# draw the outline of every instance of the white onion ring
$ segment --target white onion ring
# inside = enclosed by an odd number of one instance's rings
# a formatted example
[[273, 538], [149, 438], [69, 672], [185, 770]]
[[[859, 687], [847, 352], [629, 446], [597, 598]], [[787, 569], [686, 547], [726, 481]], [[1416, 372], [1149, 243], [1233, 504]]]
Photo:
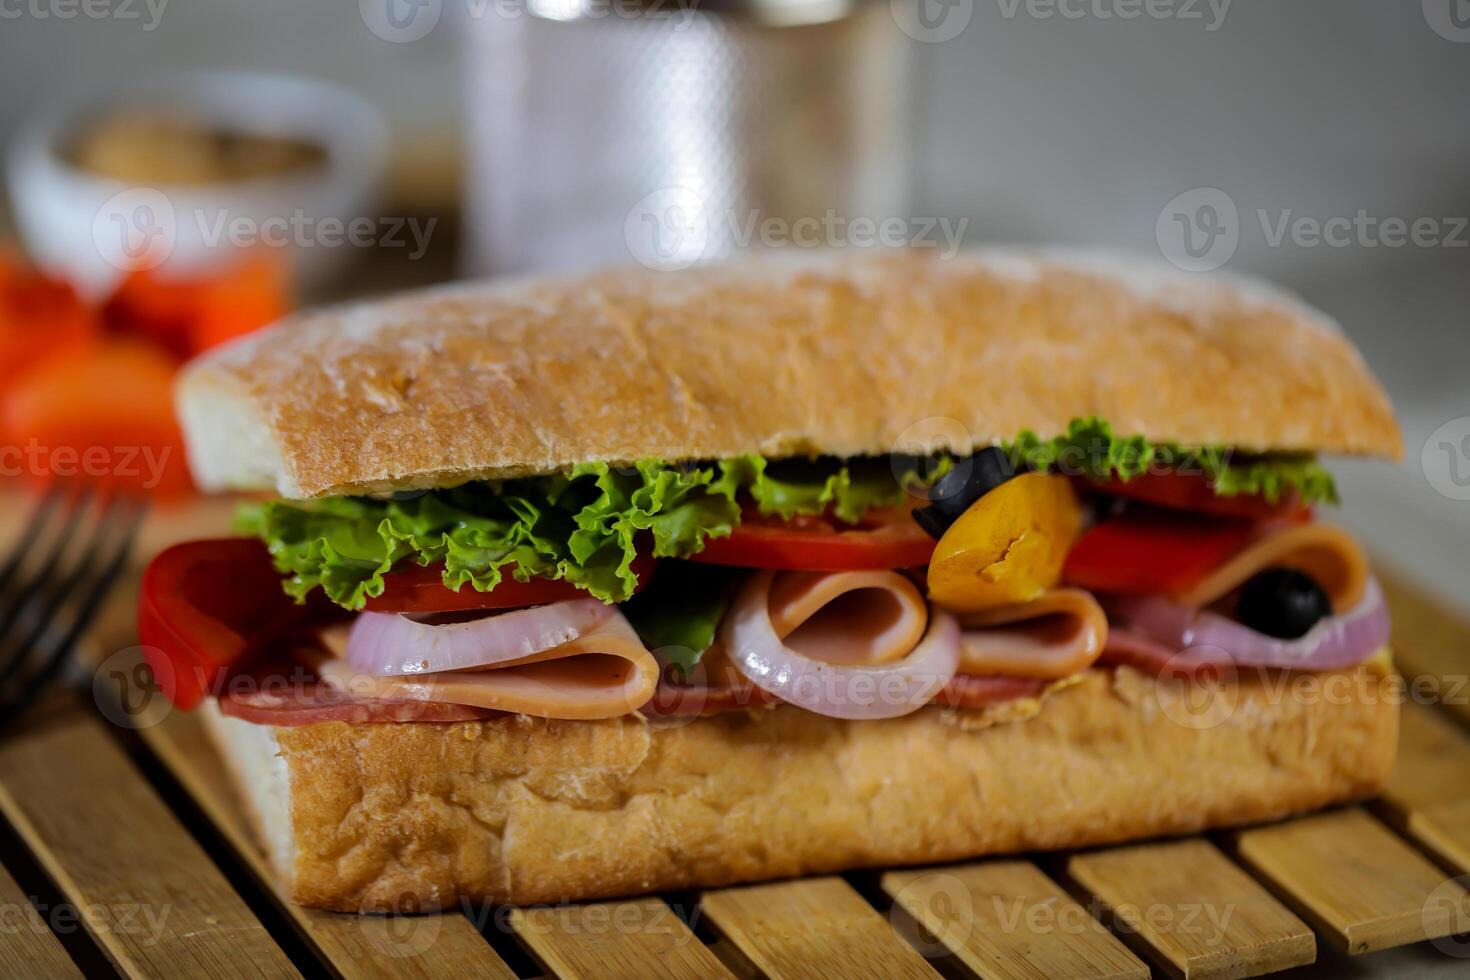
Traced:
[[392, 613], [363, 612], [357, 616], [348, 638], [345, 658], [355, 670], [379, 676], [407, 675], [487, 667], [521, 659], [565, 644], [594, 631], [617, 612], [617, 607], [592, 598], [570, 600], [506, 612], [465, 622], [431, 625]]
[[956, 674], [959, 660], [960, 630], [954, 617], [935, 608], [923, 638], [906, 657], [879, 665], [839, 665], [812, 659], [786, 646], [770, 621], [769, 596], [774, 573], [767, 571], [753, 574], [741, 590], [721, 626], [721, 639], [737, 670], [758, 687], [790, 703], [821, 715], [852, 720], [884, 719], [906, 715], [929, 703]]
[[1235, 666], [1322, 670], [1350, 667], [1365, 661], [1388, 642], [1390, 627], [1387, 608], [1377, 581], [1370, 576], [1358, 605], [1344, 614], [1323, 618], [1301, 637], [1289, 641], [1269, 636], [1218, 613], [1180, 605], [1158, 596], [1109, 598], [1105, 603], [1111, 617], [1119, 621], [1124, 628], [1179, 651], [1179, 657], [1192, 661], [1223, 660], [1210, 651], [1223, 651]]

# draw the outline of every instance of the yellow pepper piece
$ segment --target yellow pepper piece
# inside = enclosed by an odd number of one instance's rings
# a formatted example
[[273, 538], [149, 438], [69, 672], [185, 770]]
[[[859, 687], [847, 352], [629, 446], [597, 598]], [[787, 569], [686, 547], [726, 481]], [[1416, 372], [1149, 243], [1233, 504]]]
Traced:
[[1058, 582], [1067, 555], [1081, 528], [1081, 505], [1067, 477], [1041, 473], [1028, 473], [1007, 481], [979, 498], [955, 521], [938, 542], [928, 569], [929, 598], [939, 605], [962, 613], [1031, 600]]

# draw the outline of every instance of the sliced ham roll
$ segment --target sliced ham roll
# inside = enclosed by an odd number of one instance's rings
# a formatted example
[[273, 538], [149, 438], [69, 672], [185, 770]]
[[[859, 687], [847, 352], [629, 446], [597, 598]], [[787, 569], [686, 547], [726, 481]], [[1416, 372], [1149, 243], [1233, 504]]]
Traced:
[[959, 626], [944, 610], [929, 610], [912, 581], [892, 571], [836, 572], [831, 573], [759, 571], [748, 577], [733, 601], [719, 629], [721, 644], [738, 671], [755, 686], [814, 713], [853, 720], [893, 718], [913, 712], [929, 702], [954, 675], [958, 659]]
[[[942, 704], [975, 709], [1021, 697], [1034, 696], [1047, 681], [1070, 676], [1090, 666], [1102, 651], [1107, 635], [1106, 615], [1090, 593], [1076, 589], [1053, 589], [1033, 601], [963, 616], [958, 674], [946, 682], [934, 699]], [[900, 574], [882, 571], [833, 573], [786, 572], [773, 576], [767, 605], [773, 630], [786, 646], [809, 658], [838, 666], [879, 665], [904, 659], [920, 644], [930, 613], [915, 584]], [[751, 684], [733, 664], [719, 640], [702, 657], [697, 673], [702, 683], [661, 686], [656, 713], [685, 715], [764, 706], [779, 700]]]
[[483, 668], [411, 675], [375, 675], [356, 670], [345, 659], [348, 628], [342, 625], [322, 632], [321, 641], [331, 655], [311, 665], [325, 684], [359, 698], [441, 702], [550, 718], [585, 720], [616, 717], [635, 711], [652, 697], [658, 680], [659, 665], [620, 612], [614, 610], [593, 630], [565, 643]]
[[1061, 679], [1092, 666], [1107, 643], [1108, 625], [1105, 612], [1090, 592], [1073, 588], [1051, 589], [1031, 601], [958, 616], [962, 628], [959, 674], [973, 676], [999, 675], [1014, 678]]
[[1232, 592], [1262, 570], [1272, 567], [1289, 567], [1307, 574], [1320, 584], [1331, 600], [1334, 613], [1342, 613], [1356, 606], [1363, 597], [1369, 575], [1369, 565], [1361, 546], [1347, 531], [1334, 525], [1311, 523], [1269, 531], [1225, 562], [1192, 589], [1173, 598], [1178, 604], [1197, 608], [1210, 605]]
[[786, 645], [814, 659], [836, 664], [882, 664], [903, 658], [921, 641], [928, 623], [928, 607], [912, 580], [891, 571], [860, 571], [856, 572], [787, 572], [775, 577], [770, 590], [769, 609], [773, 627]]
[[[853, 572], [782, 572], [773, 577], [768, 608], [775, 633], [791, 648], [811, 658], [835, 664], [883, 664], [903, 658], [918, 644], [928, 623], [928, 606], [912, 580], [891, 571], [861, 571]], [[706, 686], [745, 688], [748, 683], [731, 661], [719, 636], [699, 661]]]

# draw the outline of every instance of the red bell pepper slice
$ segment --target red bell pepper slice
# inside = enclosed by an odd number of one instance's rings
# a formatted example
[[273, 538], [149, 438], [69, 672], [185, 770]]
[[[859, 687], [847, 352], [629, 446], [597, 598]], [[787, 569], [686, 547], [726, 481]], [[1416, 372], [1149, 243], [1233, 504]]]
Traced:
[[216, 687], [226, 669], [261, 651], [307, 616], [309, 606], [297, 604], [282, 590], [280, 573], [275, 570], [265, 545], [258, 540], [240, 538], [193, 541], [166, 549], [147, 566], [142, 578], [138, 611], [139, 635], [147, 661], [165, 695], [180, 709], [192, 708]]

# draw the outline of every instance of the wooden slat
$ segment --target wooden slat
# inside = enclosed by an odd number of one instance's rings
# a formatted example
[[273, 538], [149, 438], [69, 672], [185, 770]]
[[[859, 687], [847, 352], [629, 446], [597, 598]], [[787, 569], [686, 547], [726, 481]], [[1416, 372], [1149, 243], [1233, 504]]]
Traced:
[[[1270, 882], [1290, 904], [1347, 953], [1358, 954], [1451, 934], [1455, 924], [1452, 905], [1444, 896], [1463, 902], [1470, 913], [1470, 896], [1412, 847], [1358, 807], [1319, 814], [1238, 833], [1233, 838], [1239, 855]], [[1441, 899], [1430, 904], [1431, 895]]]
[[0, 809], [70, 902], [76, 905], [89, 932], [122, 970], [130, 975], [297, 977], [292, 964], [205, 854], [97, 722], [78, 712], [41, 730], [16, 736], [0, 750]]
[[880, 881], [887, 895], [969, 968], [987, 980], [1045, 980], [1052, 977], [1086, 978], [1148, 978], [1149, 968], [1029, 860], [1001, 860], [938, 869], [887, 872]]
[[1190, 979], [1249, 977], [1315, 961], [1315, 940], [1309, 928], [1207, 840], [1197, 838], [1107, 849], [1073, 856], [1067, 862], [1067, 874], [1105, 905], [1114, 918], [1114, 928], [1134, 942], [1172, 975]]
[[1456, 801], [1432, 805], [1414, 810], [1409, 816], [1405, 830], [1418, 842], [1445, 864], [1461, 874], [1470, 874], [1470, 798]]
[[1393, 643], [1395, 659], [1402, 674], [1408, 678], [1430, 677], [1437, 680], [1445, 709], [1458, 715], [1463, 722], [1470, 724], [1470, 688], [1463, 680], [1470, 671], [1470, 618], [1448, 606], [1416, 584], [1412, 576], [1391, 572], [1392, 564], [1375, 555], [1374, 563], [1393, 618]]
[[1394, 773], [1376, 808], [1387, 820], [1446, 864], [1462, 873], [1470, 873], [1470, 736], [1444, 712], [1410, 702], [1402, 707], [1399, 751]]
[[893, 931], [886, 920], [839, 877], [824, 877], [718, 890], [706, 893], [702, 900], [703, 915], [761, 971], [775, 980], [837, 976], [881, 980], [904, 978], [931, 978], [937, 975], [920, 954]]
[[628, 901], [537, 907], [511, 910], [511, 927], [552, 974], [564, 980], [579, 978], [626, 978], [632, 980], [655, 976], [673, 979], [733, 976], [666, 903], [656, 897]]
[[[282, 898], [280, 903], [299, 931], [337, 976], [353, 980], [400, 977], [471, 976], [512, 980], [514, 973], [462, 913], [414, 917], [358, 917], [299, 907]], [[272, 885], [273, 877], [251, 835], [243, 812], [196, 715], [174, 712], [160, 724], [140, 730], [149, 747], [262, 882]]]
[[48, 926], [46, 917], [30, 905], [28, 898], [6, 869], [0, 866], [0, 909], [4, 909], [5, 919], [0, 924], [0, 962], [6, 975], [19, 977], [78, 978], [83, 977]]
[[1393, 774], [1383, 794], [1383, 799], [1396, 809], [1407, 811], [1429, 805], [1470, 799], [1470, 735], [1443, 711], [1410, 701], [1402, 706], [1399, 749]]

